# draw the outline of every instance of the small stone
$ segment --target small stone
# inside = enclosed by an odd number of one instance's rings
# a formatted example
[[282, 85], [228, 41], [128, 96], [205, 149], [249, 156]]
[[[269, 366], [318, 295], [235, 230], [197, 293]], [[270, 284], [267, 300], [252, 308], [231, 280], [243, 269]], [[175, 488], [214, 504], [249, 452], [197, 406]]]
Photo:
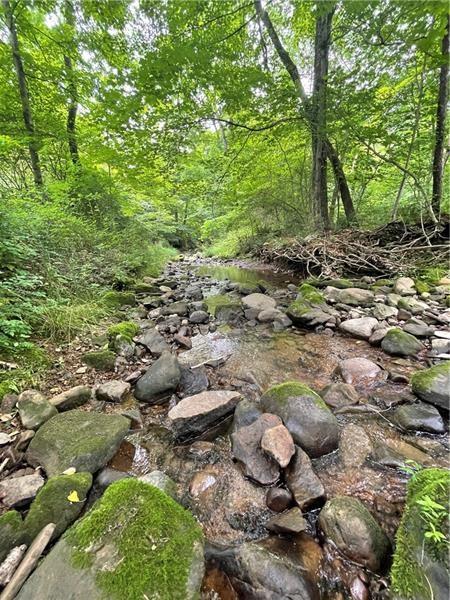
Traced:
[[296, 534], [307, 529], [307, 523], [302, 514], [302, 512], [299, 507], [294, 507], [289, 510], [273, 517], [265, 524], [267, 529], [276, 533], [289, 533]]
[[382, 373], [382, 369], [375, 363], [363, 357], [358, 357], [356, 358], [346, 359], [340, 363], [339, 367], [341, 375], [345, 382], [349, 384], [357, 384], [366, 381], [370, 381], [380, 377]]
[[341, 323], [339, 327], [340, 330], [353, 336], [362, 339], [369, 339], [378, 323], [377, 318], [367, 317], [361, 317], [363, 318], [350, 319]]
[[291, 435], [284, 425], [281, 424], [265, 431], [261, 439], [261, 448], [270, 456], [283, 468], [287, 466], [295, 452], [295, 446]]
[[87, 372], [88, 368], [89, 367], [83, 366], [81, 367], [80, 367], [74, 372], [77, 374], [85, 374]]
[[81, 385], [80, 386], [76, 386], [51, 398], [49, 402], [60, 411], [70, 410], [78, 407], [89, 401], [91, 397], [91, 389], [89, 386]]
[[272, 510], [276, 512], [282, 512], [288, 508], [293, 504], [294, 500], [293, 495], [291, 491], [283, 488], [275, 487], [271, 487], [268, 491], [266, 495], [266, 503], [268, 507]]
[[372, 316], [381, 321], [382, 321], [390, 317], [396, 317], [398, 313], [398, 308], [387, 305], [379, 303], [374, 308], [372, 311]]
[[357, 468], [364, 464], [365, 460], [369, 457], [372, 451], [372, 445], [368, 436], [362, 427], [352, 424], [347, 424], [344, 428], [341, 434], [339, 445], [339, 453], [340, 459], [344, 466]]
[[26, 505], [35, 497], [38, 491], [44, 484], [44, 480], [42, 476], [36, 473], [19, 477], [9, 478], [0, 482], [0, 499], [6, 507], [10, 508], [10, 507]]
[[24, 430], [26, 431], [22, 431], [16, 439], [15, 448], [20, 451], [26, 449], [26, 448], [33, 437], [34, 437], [35, 433], [33, 430]]
[[155, 329], [150, 329], [136, 339], [137, 343], [145, 347], [149, 352], [155, 356], [160, 356], [164, 352], [170, 350], [170, 347], [161, 334]]
[[131, 387], [130, 383], [118, 380], [112, 380], [104, 383], [99, 386], [96, 391], [96, 396], [97, 400], [102, 401], [118, 403], [122, 402], [130, 391]]
[[217, 479], [215, 474], [209, 470], [205, 470], [196, 473], [192, 479], [189, 486], [189, 492], [192, 497], [196, 498], [202, 495], [217, 483]]
[[176, 484], [167, 474], [159, 470], [155, 470], [151, 472], [138, 478], [139, 480], [158, 488], [174, 499], [176, 499], [177, 495], [177, 491]]
[[192, 341], [190, 337], [184, 336], [179, 334], [175, 334], [174, 336], [174, 340], [181, 346], [185, 348], [190, 349], [192, 348]]
[[320, 395], [328, 406], [332, 408], [339, 408], [350, 405], [358, 404], [360, 397], [358, 393], [351, 384], [341, 383], [331, 383], [320, 391]]
[[412, 296], [416, 294], [415, 284], [413, 279], [409, 277], [400, 277], [395, 281], [393, 290], [395, 294], [402, 296], [412, 295]]
[[17, 403], [20, 418], [24, 428], [36, 430], [44, 423], [50, 419], [58, 413], [57, 409], [39, 392], [35, 390], [26, 390], [20, 394]]
[[7, 433], [0, 432], [0, 446], [2, 446], [11, 443], [12, 439], [10, 435], [6, 434]]
[[202, 310], [198, 310], [193, 312], [192, 312], [190, 316], [189, 315], [189, 320], [191, 323], [198, 324], [206, 323], [208, 322], [210, 317], [208, 313], [208, 312]]
[[287, 485], [294, 497], [296, 502], [301, 509], [304, 510], [321, 501], [325, 498], [325, 491], [322, 483], [314, 471], [310, 460], [308, 456], [301, 448], [297, 447], [295, 456], [288, 468], [285, 475]]

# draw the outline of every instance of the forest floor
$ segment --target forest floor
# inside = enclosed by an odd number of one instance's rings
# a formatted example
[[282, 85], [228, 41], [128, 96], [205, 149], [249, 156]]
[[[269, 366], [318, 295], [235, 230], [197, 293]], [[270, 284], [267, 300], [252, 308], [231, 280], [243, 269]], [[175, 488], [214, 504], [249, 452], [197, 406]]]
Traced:
[[[131, 430], [113, 456], [107, 455], [90, 471], [99, 472], [86, 502], [89, 507], [111, 482], [124, 477], [143, 477], [160, 470], [174, 481], [176, 498], [201, 524], [208, 546], [202, 592], [204, 600], [247, 597], [248, 589], [274, 593], [279, 589], [308, 587], [311, 598], [318, 597], [319, 589], [330, 598], [386, 598], [389, 590], [388, 569], [391, 551], [404, 506], [407, 483], [414, 468], [448, 466], [447, 418], [438, 401], [427, 404], [418, 400], [410, 386], [411, 375], [425, 367], [450, 364], [450, 312], [446, 304], [449, 280], [420, 293], [412, 280], [378, 281], [368, 276], [350, 281], [336, 279], [316, 287], [300, 287], [297, 275], [257, 262], [208, 260], [194, 255], [168, 265], [163, 276], [145, 280], [148, 290], [136, 296], [136, 304], [124, 306], [117, 312], [115, 323], [134, 323], [133, 335], [108, 336], [109, 322], [101, 324], [91, 335], [63, 346], [47, 345], [51, 354], [57, 357], [40, 389], [46, 402], [74, 389], [58, 407], [63, 420], [73, 407], [88, 415], [124, 415], [131, 419]], [[290, 380], [307, 385], [312, 403], [302, 418], [316, 434], [311, 441], [299, 422], [288, 426], [287, 442], [280, 442], [274, 453], [285, 452], [293, 440], [307, 450], [299, 471], [294, 458], [282, 466], [262, 451], [259, 443], [264, 430], [273, 428], [279, 415], [288, 424], [286, 414], [271, 415], [271, 427], [261, 425], [262, 413], [277, 412], [267, 399], [267, 390]], [[9, 395], [2, 403], [2, 432], [10, 437], [0, 449], [1, 476], [7, 484], [38, 472], [43, 484], [50, 472], [48, 455], [58, 454], [58, 444], [50, 446], [38, 460], [26, 447], [33, 434], [24, 442], [26, 407]], [[324, 501], [341, 495], [359, 500], [376, 520], [368, 540], [353, 539], [336, 548], [336, 532], [319, 524]], [[89, 470], [82, 455], [82, 430], [78, 444], [71, 444], [67, 465]], [[16, 507], [25, 518], [37, 489], [25, 499], [3, 501], [1, 513]], [[351, 503], [343, 507], [345, 523], [356, 530], [368, 516], [355, 516]], [[182, 408], [185, 397], [198, 404], [196, 422]], [[87, 364], [86, 356], [94, 352], [102, 361], [96, 368]], [[65, 572], [51, 575], [48, 586], [57, 586]], [[46, 426], [38, 423], [34, 437], [41, 438]], [[222, 405], [221, 390], [234, 397]], [[288, 521], [277, 511], [290, 508]], [[327, 403], [318, 405], [313, 390]], [[30, 581], [39, 582], [40, 566]], [[170, 415], [177, 406], [179, 422]], [[299, 505], [304, 515], [292, 512]], [[80, 401], [80, 390], [89, 391]], [[97, 556], [99, 570], [103, 559]]]

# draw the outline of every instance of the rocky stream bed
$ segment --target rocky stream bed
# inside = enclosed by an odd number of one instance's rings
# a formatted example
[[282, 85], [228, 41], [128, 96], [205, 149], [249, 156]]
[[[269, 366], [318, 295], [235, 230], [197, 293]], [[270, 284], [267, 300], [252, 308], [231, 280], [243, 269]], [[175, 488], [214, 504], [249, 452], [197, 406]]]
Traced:
[[[69, 368], [60, 369], [59, 384], [5, 396], [1, 404], [0, 473], [0, 585], [6, 586], [0, 599], [179, 599], [228, 600], [237, 598], [315, 600], [407, 598], [443, 600], [448, 598], [446, 545], [427, 536], [430, 525], [419, 507], [430, 500], [445, 508], [449, 488], [448, 413], [450, 378], [450, 279], [428, 289], [409, 278], [313, 281], [299, 282], [293, 274], [276, 272], [267, 266], [217, 262], [194, 256], [169, 264], [163, 277], [145, 280], [130, 291], [110, 292], [111, 302], [117, 306], [117, 320], [103, 334], [79, 344]], [[40, 562], [19, 591], [7, 583], [28, 548], [51, 522], [54, 526]], [[432, 527], [442, 530], [444, 518], [437, 508]]]

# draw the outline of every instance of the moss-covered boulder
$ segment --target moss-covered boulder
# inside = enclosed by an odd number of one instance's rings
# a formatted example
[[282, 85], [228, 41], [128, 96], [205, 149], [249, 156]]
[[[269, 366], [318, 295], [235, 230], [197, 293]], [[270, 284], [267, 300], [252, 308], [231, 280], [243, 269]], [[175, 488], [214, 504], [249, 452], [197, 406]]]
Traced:
[[61, 598], [61, 589], [70, 590], [72, 600], [138, 600], [156, 598], [171, 600], [187, 600], [198, 598], [204, 570], [202, 531], [192, 515], [166, 494], [155, 487], [131, 478], [127, 478], [112, 484], [87, 515], [73, 526], [52, 550], [28, 580], [17, 597], [18, 600], [35, 600], [39, 598], [54, 600]]
[[450, 361], [444, 361], [443, 363], [414, 373], [411, 379], [412, 390], [417, 396], [423, 400], [449, 411], [450, 391]]
[[4, 560], [11, 549], [20, 544], [24, 543], [23, 526], [22, 518], [19, 512], [11, 510], [0, 516], [0, 563]]
[[449, 543], [449, 531], [448, 527], [450, 484], [450, 471], [438, 468], [430, 468], [417, 472], [409, 483], [406, 505], [396, 537], [396, 545], [391, 572], [392, 586], [395, 598], [406, 600], [449, 600], [449, 581], [448, 577], [449, 563], [448, 547]]
[[57, 415], [40, 428], [30, 443], [26, 455], [29, 464], [43, 467], [48, 476], [58, 475], [70, 467], [74, 467], [77, 471], [94, 473], [102, 467], [112, 458], [129, 429], [129, 420], [124, 416], [72, 410]]
[[104, 349], [103, 350], [88, 352], [84, 354], [81, 358], [82, 362], [87, 365], [97, 370], [107, 372], [114, 371], [116, 357], [115, 353], [110, 350]]
[[381, 571], [386, 562], [390, 548], [390, 544], [388, 538], [372, 515], [358, 499], [345, 496], [339, 496], [327, 501], [319, 516], [319, 525], [326, 538], [332, 541], [342, 553], [352, 560], [367, 567], [373, 571]]
[[406, 332], [399, 328], [392, 328], [386, 334], [381, 343], [382, 349], [389, 354], [400, 356], [415, 356], [424, 349], [423, 344], [414, 336]]
[[261, 398], [261, 406], [264, 411], [279, 416], [297, 444], [310, 456], [317, 457], [335, 450], [338, 446], [339, 434], [338, 421], [320, 396], [307, 386], [299, 382], [292, 381], [271, 387]]
[[26, 543], [30, 544], [43, 527], [50, 523], [55, 523], [56, 527], [52, 537], [56, 539], [73, 523], [83, 509], [87, 494], [92, 485], [92, 475], [88, 473], [75, 473], [70, 475], [66, 474], [51, 477], [38, 493], [30, 508], [24, 522], [24, 532]]
[[128, 342], [132, 342], [133, 337], [137, 335], [139, 331], [139, 327], [136, 323], [129, 321], [125, 321], [110, 326], [107, 331], [108, 339], [112, 344], [119, 334], [124, 340], [125, 338]]
[[314, 287], [305, 283], [299, 287], [299, 292], [296, 299], [288, 306], [286, 313], [291, 320], [295, 324], [313, 327], [327, 322], [331, 318], [331, 313], [327, 306], [324, 296]]
[[119, 291], [111, 291], [106, 293], [103, 297], [103, 301], [106, 306], [117, 309], [123, 306], [133, 306], [136, 302], [135, 294], [133, 292]]

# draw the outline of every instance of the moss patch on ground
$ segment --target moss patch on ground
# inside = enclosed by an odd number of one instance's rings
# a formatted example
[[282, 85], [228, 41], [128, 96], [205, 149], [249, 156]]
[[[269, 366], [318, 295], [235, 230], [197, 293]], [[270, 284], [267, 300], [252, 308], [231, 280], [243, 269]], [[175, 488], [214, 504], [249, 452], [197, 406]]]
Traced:
[[111, 308], [119, 308], [123, 306], [131, 306], [135, 305], [136, 301], [135, 295], [133, 292], [121, 291], [112, 291], [105, 293], [102, 299], [105, 305]]
[[73, 547], [73, 565], [82, 568], [91, 566], [95, 560], [95, 546], [114, 547], [113, 553], [115, 566], [109, 563], [109, 569], [97, 571], [97, 583], [108, 598], [120, 600], [141, 600], [145, 598], [164, 598], [176, 600], [184, 600], [187, 596], [188, 581], [194, 554], [193, 546], [202, 541], [202, 531], [192, 515], [159, 489], [134, 479], [124, 479], [110, 486], [91, 511], [67, 533], [66, 539]]
[[323, 295], [314, 287], [304, 282], [299, 288], [299, 293], [301, 296], [301, 301], [308, 302], [312, 305], [320, 305], [325, 303], [325, 299]]
[[[420, 471], [413, 476], [409, 483], [406, 503], [404, 513], [396, 537], [396, 545], [391, 572], [392, 586], [394, 593], [407, 600], [427, 599], [432, 600], [434, 596], [432, 584], [429, 579], [431, 572], [424, 564], [425, 555], [440, 566], [444, 574], [448, 571], [449, 565], [448, 549], [449, 545], [449, 514], [450, 472], [441, 468], [428, 468]], [[440, 542], [435, 536], [426, 534], [434, 530], [441, 534]], [[432, 506], [433, 502], [442, 508], [434, 507], [434, 511], [430, 511], [426, 506]]]
[[132, 338], [137, 335], [139, 331], [139, 327], [136, 323], [129, 321], [125, 321], [110, 326], [107, 331], [107, 334], [110, 341], [112, 341], [119, 335], [127, 341], [132, 343]]
[[86, 353], [81, 357], [82, 362], [87, 365], [97, 370], [106, 372], [114, 370], [116, 355], [112, 351], [104, 349], [99, 351], [94, 351]]

